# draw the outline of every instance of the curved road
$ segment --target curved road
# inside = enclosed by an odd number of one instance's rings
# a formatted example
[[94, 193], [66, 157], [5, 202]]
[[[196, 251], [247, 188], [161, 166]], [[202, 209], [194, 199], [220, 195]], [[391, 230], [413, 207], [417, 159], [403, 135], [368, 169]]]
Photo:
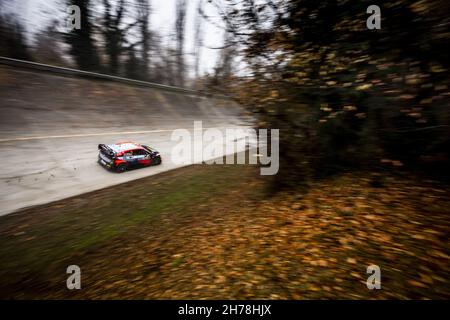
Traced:
[[[0, 173], [0, 216], [21, 208], [44, 203], [83, 193], [148, 176], [182, 166], [171, 161], [171, 150], [177, 142], [171, 141], [172, 129], [152, 129], [154, 130], [127, 131], [126, 133], [116, 132], [103, 133], [99, 131], [87, 134], [42, 136], [36, 138], [24, 137], [0, 140], [0, 151], [3, 156], [3, 168]], [[124, 140], [130, 140], [150, 145], [160, 151], [164, 162], [160, 165], [133, 170], [118, 174], [107, 170], [96, 163], [98, 152], [97, 147], [98, 143], [111, 143]]]
[[[172, 130], [180, 128], [193, 130], [194, 121], [202, 120], [204, 128], [224, 128], [249, 127], [253, 120], [248, 116], [244, 116], [243, 110], [231, 101], [180, 94], [110, 82], [81, 79], [21, 70], [2, 66], [0, 70], [0, 153], [3, 157], [0, 172], [0, 216], [25, 207], [42, 204], [173, 169], [180, 166], [171, 162], [171, 150], [177, 142], [171, 141]], [[98, 143], [108, 144], [124, 140], [130, 140], [151, 146], [160, 151], [163, 161], [162, 165], [134, 170], [119, 174], [108, 171], [97, 164]]]

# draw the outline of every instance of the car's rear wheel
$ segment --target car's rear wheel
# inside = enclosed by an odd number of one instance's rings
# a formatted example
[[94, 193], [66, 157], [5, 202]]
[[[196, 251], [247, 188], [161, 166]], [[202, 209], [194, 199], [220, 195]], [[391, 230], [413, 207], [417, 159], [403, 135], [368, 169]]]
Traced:
[[116, 167], [116, 172], [121, 173], [126, 171], [127, 170], [127, 166], [125, 164], [121, 164]]

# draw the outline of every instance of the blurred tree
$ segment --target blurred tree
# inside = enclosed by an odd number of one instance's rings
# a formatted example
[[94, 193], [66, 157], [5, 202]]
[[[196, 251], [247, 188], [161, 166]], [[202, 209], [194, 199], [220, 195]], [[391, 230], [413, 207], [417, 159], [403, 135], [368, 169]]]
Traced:
[[176, 61], [177, 75], [176, 84], [180, 86], [184, 86], [185, 71], [184, 52], [185, 27], [186, 13], [186, 0], [176, 0], [176, 7], [175, 31], [176, 43]]
[[233, 72], [233, 66], [234, 58], [236, 54], [236, 49], [233, 42], [230, 39], [230, 34], [227, 32], [225, 32], [224, 37], [224, 45], [221, 49], [219, 57], [217, 64], [215, 68], [215, 74], [217, 78], [224, 79], [224, 82], [232, 76]]
[[97, 50], [94, 44], [93, 35], [93, 27], [91, 19], [91, 5], [90, 0], [68, 0], [66, 5], [75, 5], [80, 8], [81, 28], [79, 29], [74, 29], [68, 32], [63, 35], [65, 41], [69, 46], [69, 53], [74, 59], [79, 69], [93, 71], [100, 71], [100, 64]]
[[121, 28], [122, 20], [124, 16], [125, 4], [125, 0], [119, 0], [114, 11], [113, 7], [112, 9], [111, 1], [107, 0], [103, 0], [104, 9], [103, 18], [102, 32], [105, 39], [105, 51], [108, 57], [108, 71], [113, 74], [118, 74], [119, 68], [119, 58], [124, 50], [123, 45], [125, 38], [125, 30]]
[[36, 35], [34, 43], [32, 52], [33, 60], [38, 62], [60, 66], [67, 66], [66, 61], [62, 58], [63, 54], [62, 50], [60, 46], [61, 42], [61, 36], [57, 28], [58, 22], [59, 21], [55, 20], [47, 26], [44, 30], [40, 32]]
[[140, 63], [139, 59], [137, 59], [134, 47], [130, 47], [127, 51], [127, 56], [128, 54], [127, 60], [125, 66], [125, 76], [132, 79], [138, 79], [142, 76]]
[[[162, 64], [162, 68], [165, 74], [163, 76], [164, 82], [170, 85], [180, 85], [178, 77], [180, 71], [178, 63], [178, 51], [169, 46], [164, 50], [164, 54], [162, 56], [163, 63]], [[173, 57], [176, 57], [175, 61], [174, 61]]]
[[31, 60], [31, 56], [29, 50], [24, 34], [24, 30], [22, 26], [15, 17], [10, 15], [0, 14], [0, 55], [13, 58], [27, 60]]
[[197, 79], [199, 78], [200, 66], [201, 49], [203, 45], [203, 37], [202, 22], [203, 18], [202, 15], [202, 11], [203, 1], [199, 0], [196, 8], [194, 38], [194, 56], [195, 60], [194, 65], [195, 78]]
[[142, 44], [141, 56], [142, 64], [142, 68], [143, 78], [148, 78], [149, 67], [150, 65], [149, 56], [151, 40], [151, 33], [149, 29], [150, 8], [150, 4], [148, 0], [137, 0], [138, 8], [138, 15], [140, 35]]

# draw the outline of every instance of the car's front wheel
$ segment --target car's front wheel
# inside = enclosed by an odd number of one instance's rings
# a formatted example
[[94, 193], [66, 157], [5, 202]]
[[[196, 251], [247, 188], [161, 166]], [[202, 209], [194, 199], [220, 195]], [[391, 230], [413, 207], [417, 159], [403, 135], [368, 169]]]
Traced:
[[124, 164], [119, 164], [116, 168], [116, 172], [121, 173], [126, 171], [127, 170], [127, 166]]
[[157, 165], [161, 164], [161, 157], [157, 157], [153, 159], [153, 165]]

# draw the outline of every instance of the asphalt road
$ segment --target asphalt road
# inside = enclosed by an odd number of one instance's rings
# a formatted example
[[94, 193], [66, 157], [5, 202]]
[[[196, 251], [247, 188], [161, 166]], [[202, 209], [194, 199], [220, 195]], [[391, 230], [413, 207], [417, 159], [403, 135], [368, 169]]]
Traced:
[[[172, 130], [181, 128], [193, 130], [194, 122], [201, 120], [204, 128], [222, 128], [249, 127], [253, 120], [232, 100], [200, 97], [104, 81], [96, 81], [27, 71], [1, 66], [0, 71], [0, 152], [2, 159], [0, 169], [0, 215], [4, 215], [25, 207], [42, 204], [181, 167], [171, 161], [171, 152], [176, 142], [171, 140]], [[160, 151], [163, 161], [161, 165], [134, 170], [119, 174], [107, 171], [97, 163], [98, 143], [108, 144], [125, 140], [130, 140], [151, 146]]]
[[[15, 137], [9, 140], [3, 137], [0, 143], [0, 151], [3, 156], [3, 165], [0, 174], [0, 216], [21, 208], [45, 203], [144, 177], [183, 166], [172, 162], [171, 153], [177, 142], [171, 140], [172, 129], [154, 129], [150, 130], [132, 130], [123, 132], [104, 132], [95, 129], [91, 133], [62, 135]], [[142, 168], [120, 174], [109, 171], [102, 167], [96, 162], [98, 154], [97, 145], [101, 143], [112, 143], [125, 140], [130, 140], [149, 145], [160, 151], [163, 161], [161, 165]], [[193, 127], [183, 127], [192, 131]], [[221, 145], [225, 145], [225, 139]]]

